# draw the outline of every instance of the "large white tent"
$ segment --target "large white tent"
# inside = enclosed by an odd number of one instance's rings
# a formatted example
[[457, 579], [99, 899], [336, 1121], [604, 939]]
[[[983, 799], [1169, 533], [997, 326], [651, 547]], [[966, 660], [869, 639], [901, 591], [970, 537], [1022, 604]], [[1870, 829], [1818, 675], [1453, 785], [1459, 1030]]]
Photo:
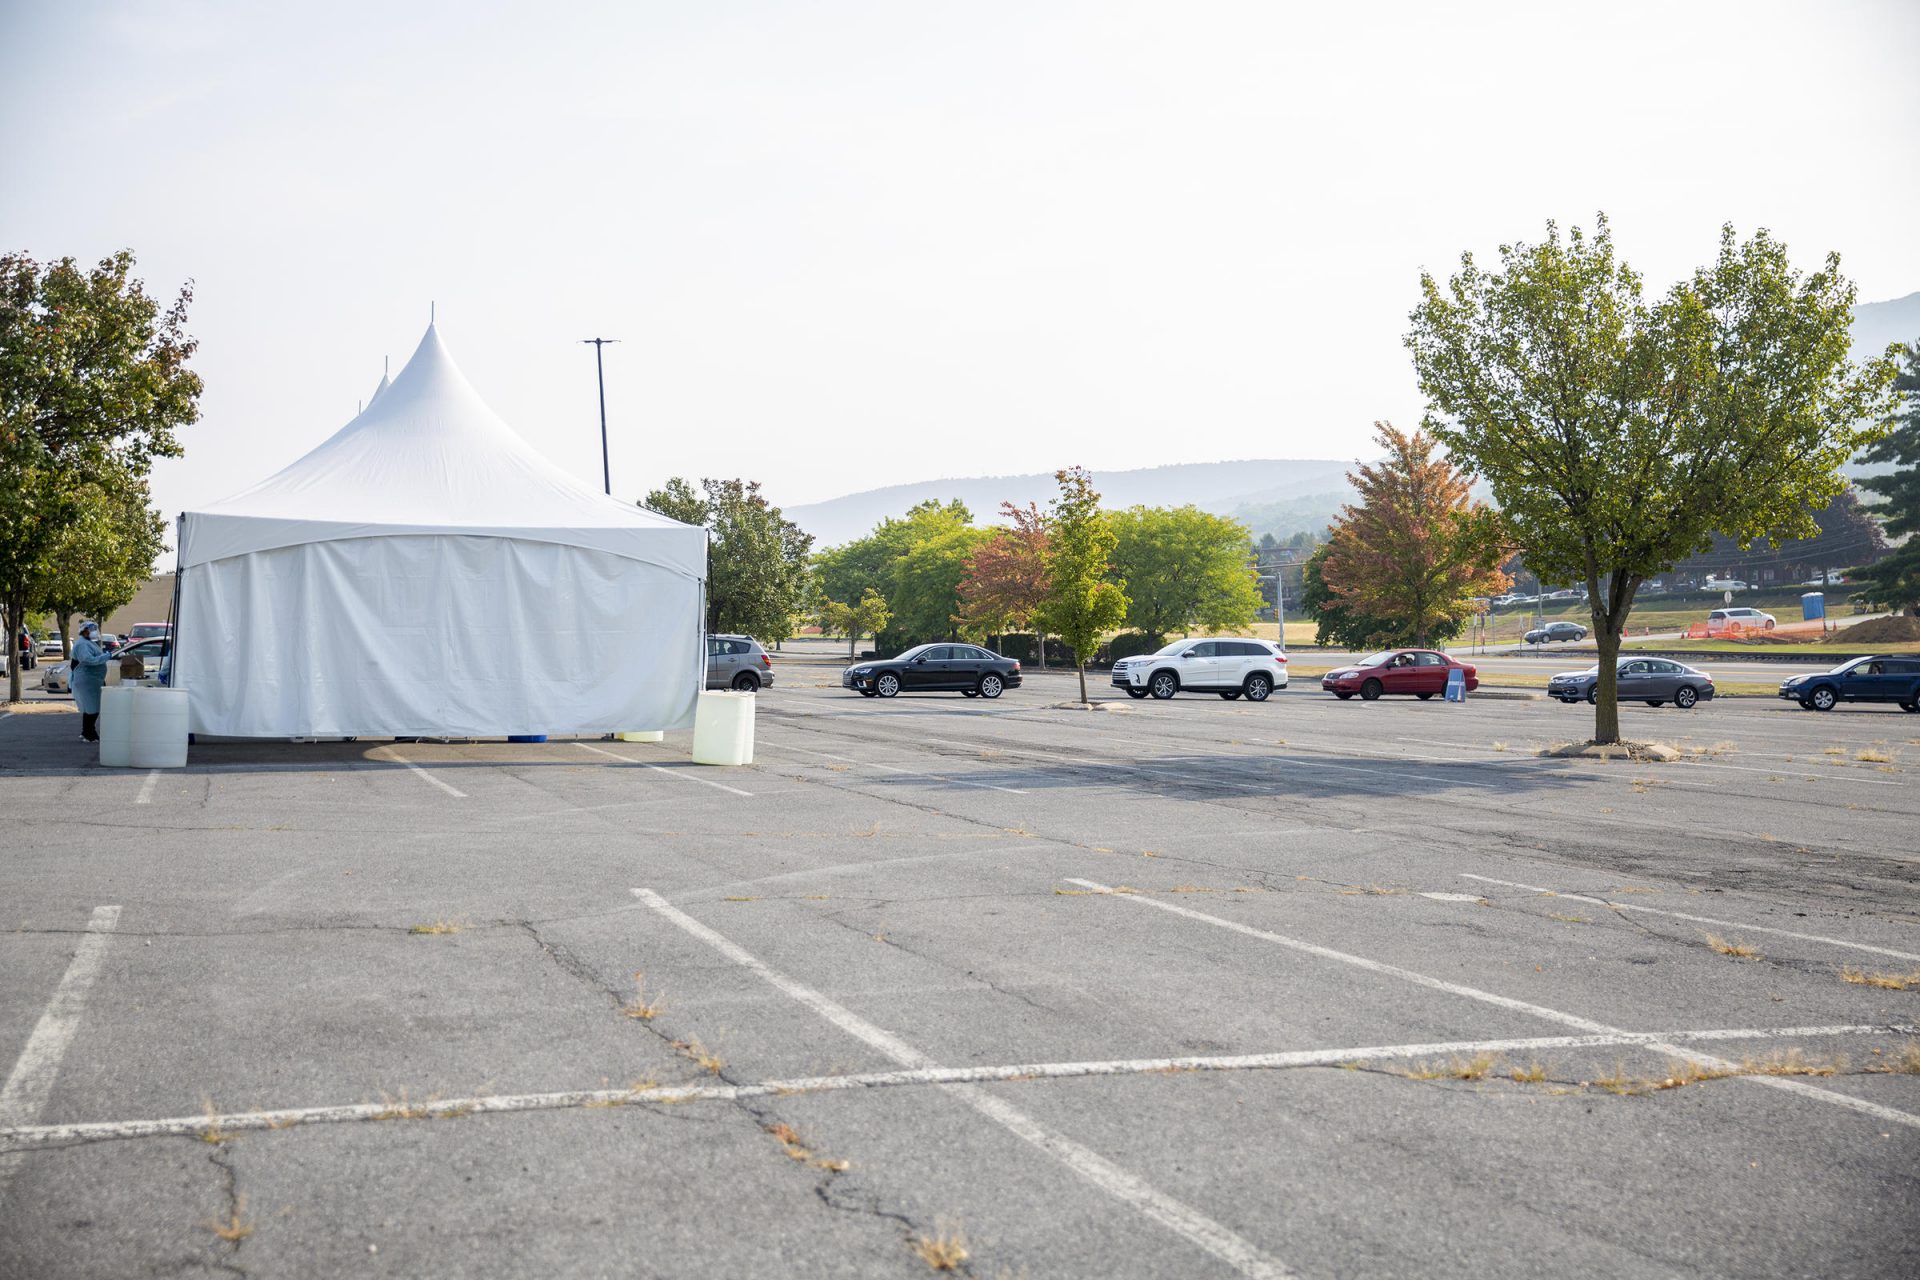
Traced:
[[430, 327], [409, 363], [360, 415], [307, 455], [249, 490], [180, 519], [174, 685], [189, 690], [193, 731], [229, 736], [476, 736], [605, 732], [690, 726], [704, 670], [703, 604], [707, 546], [704, 531], [603, 495], [549, 462], [481, 401]]

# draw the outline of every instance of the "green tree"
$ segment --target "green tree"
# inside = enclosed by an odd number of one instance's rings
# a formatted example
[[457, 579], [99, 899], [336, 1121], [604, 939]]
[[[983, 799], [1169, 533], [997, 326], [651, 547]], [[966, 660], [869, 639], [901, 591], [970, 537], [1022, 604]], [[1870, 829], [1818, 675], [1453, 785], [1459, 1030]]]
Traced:
[[[154, 458], [180, 455], [175, 431], [198, 420], [199, 377], [186, 367], [196, 345], [185, 331], [190, 284], [166, 310], [132, 276], [133, 254], [122, 250], [88, 271], [68, 258], [43, 266], [24, 254], [0, 255], [0, 623], [10, 644], [26, 616], [30, 593], [46, 576], [50, 558], [73, 525], [83, 519], [89, 487], [111, 495], [128, 493], [145, 480]], [[21, 696], [19, 663], [9, 663], [8, 697]]]
[[877, 648], [892, 650], [954, 635], [959, 604], [959, 585], [968, 559], [988, 534], [972, 526], [970, 510], [959, 500], [942, 503], [930, 499], [911, 508], [903, 517], [886, 519], [868, 536], [826, 551], [815, 559], [819, 588], [828, 598], [844, 602], [859, 599], [871, 588], [886, 599], [892, 616], [876, 640]]
[[1860, 479], [1859, 486], [1882, 496], [1886, 500], [1881, 508], [1886, 532], [1906, 539], [1893, 553], [1868, 567], [1852, 570], [1850, 575], [1865, 584], [1853, 598], [1858, 602], [1920, 616], [1920, 340], [1899, 349], [1903, 364], [1894, 383], [1895, 392], [1904, 404], [1895, 429], [1867, 451], [1862, 460], [1868, 464], [1893, 465], [1897, 470]]
[[821, 597], [817, 617], [823, 632], [845, 634], [849, 643], [849, 658], [856, 656], [858, 640], [863, 634], [877, 634], [887, 626], [891, 616], [887, 601], [871, 587], [865, 589], [858, 601], [848, 604]]
[[668, 517], [706, 528], [709, 542], [707, 625], [709, 632], [736, 632], [776, 643], [792, 635], [796, 620], [805, 612], [809, 587], [809, 555], [812, 539], [763, 497], [759, 483], [734, 479], [702, 479], [700, 493], [678, 476], [648, 495], [640, 504]]
[[[1324, 580], [1324, 564], [1333, 551], [1331, 545], [1321, 545], [1304, 564], [1301, 596], [1298, 605], [1302, 612], [1317, 624], [1315, 643], [1357, 650], [1376, 648], [1399, 643], [1401, 623], [1395, 619], [1374, 617], [1358, 611], [1329, 588]], [[1458, 635], [1460, 626], [1437, 629], [1429, 639], [1437, 644]]]
[[1783, 246], [1763, 230], [1743, 242], [1725, 227], [1717, 259], [1649, 305], [1639, 276], [1616, 257], [1604, 215], [1591, 238], [1575, 228], [1565, 239], [1550, 222], [1543, 243], [1502, 245], [1498, 270], [1483, 271], [1468, 253], [1445, 289], [1427, 274], [1406, 341], [1430, 408], [1429, 427], [1455, 457], [1487, 479], [1530, 568], [1544, 579], [1585, 582], [1600, 656], [1595, 741], [1619, 741], [1615, 672], [1622, 630], [1640, 584], [1725, 533], [1745, 547], [1756, 538], [1805, 537], [1814, 528], [1809, 512], [1845, 487], [1838, 467], [1884, 432], [1893, 369], [1884, 359], [1856, 369], [1847, 358], [1854, 289], [1832, 255], [1811, 275], [1794, 269]]
[[1376, 439], [1386, 456], [1349, 476], [1362, 501], [1345, 506], [1333, 531], [1320, 570], [1325, 587], [1358, 615], [1394, 621], [1383, 643], [1427, 647], [1443, 636], [1457, 634], [1474, 612], [1473, 600], [1505, 590], [1510, 580], [1499, 567], [1509, 554], [1498, 513], [1469, 497], [1473, 477], [1434, 455], [1433, 440], [1418, 430], [1410, 435], [1376, 422]]
[[1125, 625], [1146, 635], [1157, 648], [1173, 632], [1185, 633], [1197, 627], [1214, 631], [1244, 628], [1253, 618], [1261, 603], [1249, 532], [1240, 521], [1207, 513], [1189, 504], [1178, 508], [1136, 506], [1108, 515], [1117, 542], [1112, 556], [1114, 571], [1125, 583], [1129, 601]]
[[1044, 630], [1059, 636], [1073, 654], [1079, 678], [1081, 702], [1087, 701], [1085, 667], [1102, 636], [1126, 617], [1128, 605], [1124, 582], [1112, 579], [1112, 557], [1117, 540], [1108, 516], [1099, 509], [1099, 494], [1093, 489], [1090, 473], [1078, 466], [1055, 472], [1060, 491], [1051, 504], [1048, 519], [1048, 595], [1037, 615]]
[[29, 608], [49, 610], [56, 618], [65, 652], [72, 633], [72, 619], [77, 615], [101, 620], [131, 602], [138, 590], [152, 577], [155, 563], [165, 549], [166, 520], [149, 507], [146, 482], [137, 482], [111, 492], [96, 485], [84, 485], [75, 494], [76, 515], [47, 556], [44, 571], [30, 590]]

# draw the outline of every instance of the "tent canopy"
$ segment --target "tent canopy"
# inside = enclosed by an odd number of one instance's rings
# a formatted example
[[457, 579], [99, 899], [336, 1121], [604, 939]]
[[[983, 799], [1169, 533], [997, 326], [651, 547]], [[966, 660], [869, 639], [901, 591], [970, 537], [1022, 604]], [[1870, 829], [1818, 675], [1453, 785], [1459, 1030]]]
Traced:
[[489, 408], [451, 360], [434, 326], [430, 325], [410, 362], [362, 413], [314, 450], [256, 486], [184, 519], [178, 558], [182, 568], [276, 547], [385, 534], [471, 534], [520, 538], [602, 550], [698, 578], [706, 576], [705, 532], [595, 491], [548, 460]]
[[411, 360], [363, 412], [311, 452], [251, 489], [180, 520], [175, 684], [188, 689], [194, 732], [249, 737], [573, 733], [685, 727], [705, 671], [702, 614], [707, 545], [705, 532], [598, 492], [550, 462], [488, 408], [456, 368], [431, 325]]

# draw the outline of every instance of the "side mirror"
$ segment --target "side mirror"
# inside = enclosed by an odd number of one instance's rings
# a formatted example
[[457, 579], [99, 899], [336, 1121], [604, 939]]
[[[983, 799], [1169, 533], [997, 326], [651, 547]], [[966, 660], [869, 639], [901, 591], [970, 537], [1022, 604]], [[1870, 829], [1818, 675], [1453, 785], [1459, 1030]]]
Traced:
[[927, 661], [926, 657], [923, 655], [917, 657], [913, 660], [915, 665], [919, 665], [923, 664]]
[[1184, 651], [1181, 655], [1182, 658], [1191, 658], [1195, 656], [1196, 650], [1191, 650]]

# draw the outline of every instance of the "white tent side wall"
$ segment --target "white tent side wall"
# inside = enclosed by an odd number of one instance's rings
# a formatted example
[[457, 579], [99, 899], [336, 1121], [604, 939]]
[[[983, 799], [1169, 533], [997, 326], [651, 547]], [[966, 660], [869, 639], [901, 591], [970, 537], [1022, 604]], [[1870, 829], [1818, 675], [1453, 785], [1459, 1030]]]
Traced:
[[195, 733], [242, 737], [343, 736], [482, 736], [597, 733], [690, 727], [704, 670], [701, 580], [683, 572], [601, 550], [530, 538], [398, 530], [279, 546], [183, 567], [174, 683], [191, 691], [191, 728]]

